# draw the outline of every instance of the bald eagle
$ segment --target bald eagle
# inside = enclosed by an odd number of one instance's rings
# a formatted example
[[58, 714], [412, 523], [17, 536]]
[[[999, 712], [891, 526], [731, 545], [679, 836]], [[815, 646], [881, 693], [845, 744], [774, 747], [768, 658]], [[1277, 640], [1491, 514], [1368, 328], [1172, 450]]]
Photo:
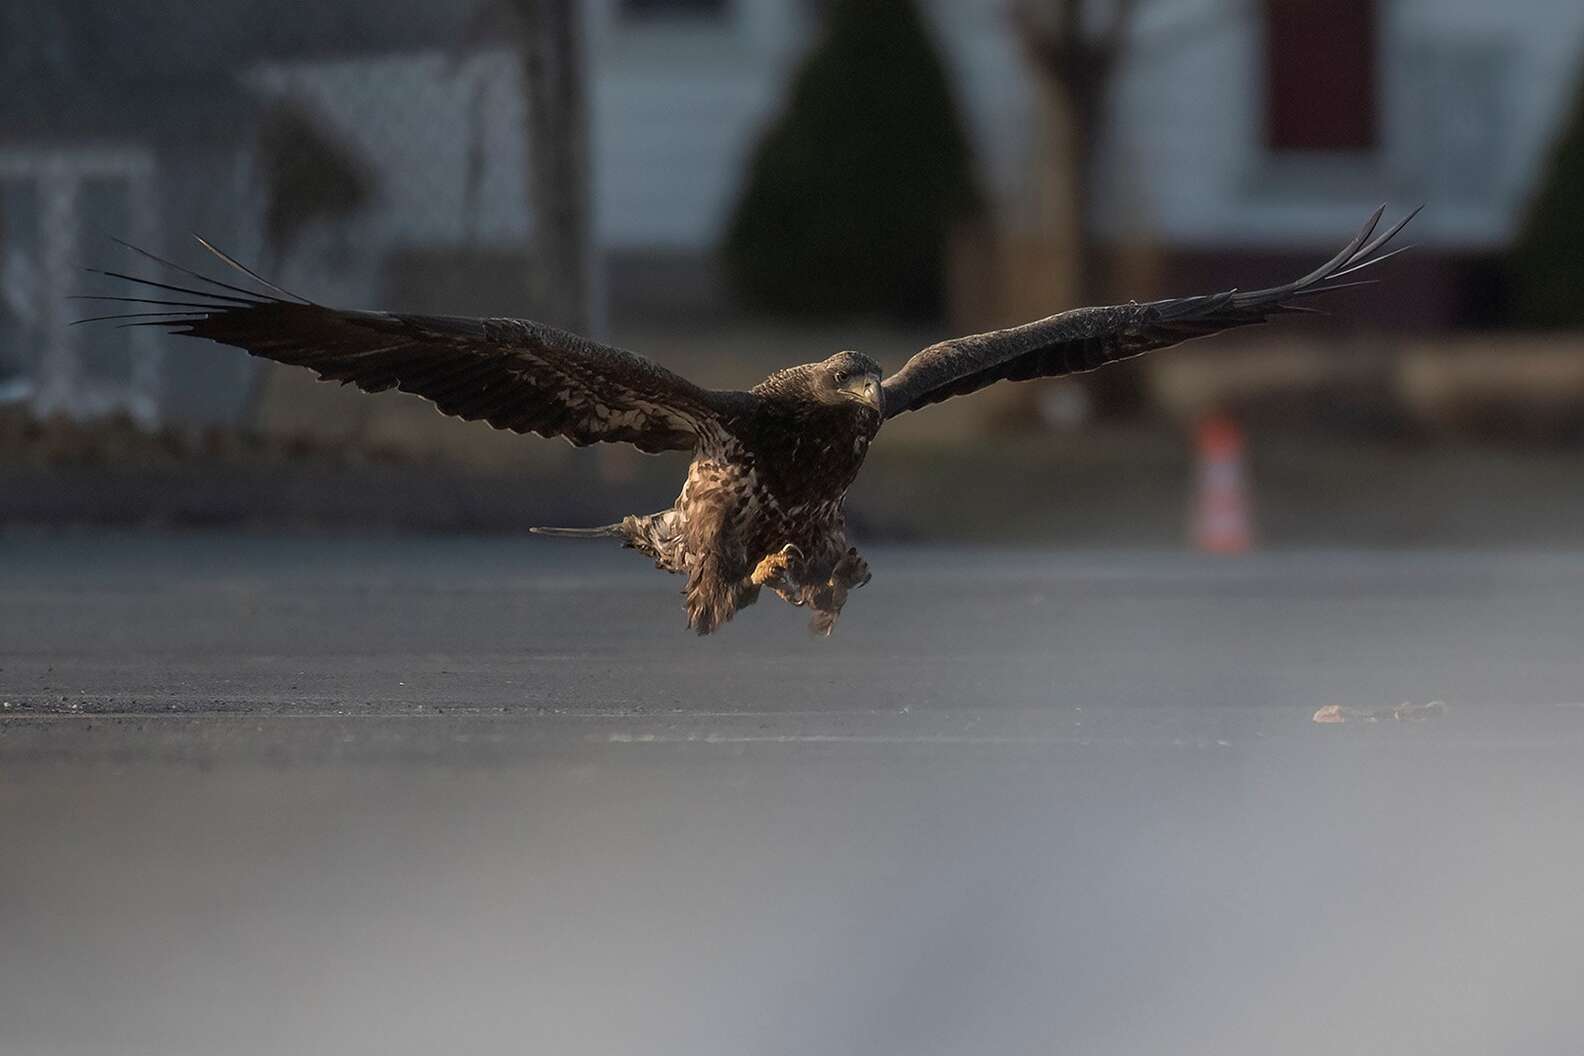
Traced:
[[270, 283], [201, 239], [199, 243], [257, 287], [222, 282], [128, 247], [202, 285], [177, 285], [117, 272], [95, 273], [148, 288], [149, 296], [86, 297], [154, 306], [155, 310], [96, 317], [167, 328], [170, 333], [209, 339], [373, 393], [393, 388], [429, 399], [443, 413], [510, 431], [562, 437], [576, 445], [623, 441], [645, 452], [688, 451], [693, 457], [678, 500], [669, 509], [596, 528], [535, 530], [543, 535], [613, 539], [650, 557], [661, 570], [684, 575], [688, 625], [702, 635], [712, 633], [768, 588], [793, 605], [809, 607], [813, 632], [829, 635], [851, 591], [870, 581], [868, 565], [846, 538], [844, 498], [885, 420], [1005, 380], [1018, 381], [1083, 372], [1184, 341], [1306, 310], [1295, 301], [1358, 284], [1345, 278], [1400, 251], [1381, 252], [1418, 210], [1376, 236], [1384, 205], [1334, 258], [1301, 279], [1271, 288], [1072, 310], [1014, 328], [949, 340], [922, 350], [890, 377], [868, 356], [846, 350], [820, 362], [780, 369], [746, 392], [706, 389], [640, 356], [535, 322], [509, 318], [465, 318], [332, 309], [304, 300]]

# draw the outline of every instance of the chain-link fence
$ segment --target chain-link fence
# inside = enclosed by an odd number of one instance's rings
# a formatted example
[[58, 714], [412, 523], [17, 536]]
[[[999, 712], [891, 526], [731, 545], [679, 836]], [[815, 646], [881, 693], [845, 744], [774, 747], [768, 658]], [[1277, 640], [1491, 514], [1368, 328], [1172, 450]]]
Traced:
[[475, 0], [438, 13], [422, 0], [333, 0], [295, 27], [276, 25], [301, 13], [231, 1], [197, 12], [189, 4], [153, 3], [134, 18], [98, 0], [20, 1], [4, 18], [0, 58], [15, 51], [13, 106], [0, 115], [0, 401], [30, 404], [36, 413], [90, 417], [123, 413], [145, 423], [233, 423], [246, 418], [257, 385], [258, 363], [114, 320], [70, 327], [71, 319], [110, 313], [118, 306], [67, 299], [81, 293], [137, 294], [120, 283], [81, 271], [85, 265], [175, 282], [171, 274], [113, 243], [111, 235], [226, 279], [224, 268], [187, 237], [198, 232], [282, 285], [322, 303], [460, 312], [534, 311], [529, 132], [521, 33], [505, 0]]

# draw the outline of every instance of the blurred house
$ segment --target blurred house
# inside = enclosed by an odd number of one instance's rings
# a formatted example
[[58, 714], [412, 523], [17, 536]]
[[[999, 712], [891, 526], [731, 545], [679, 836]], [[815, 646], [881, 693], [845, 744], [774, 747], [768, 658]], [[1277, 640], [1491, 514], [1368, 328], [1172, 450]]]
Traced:
[[[498, 1], [346, 0], [285, 8], [242, 1], [10, 0], [0, 17], [0, 374], [24, 375], [36, 409], [221, 423], [247, 414], [257, 369], [248, 359], [108, 327], [67, 328], [66, 294], [86, 288], [76, 263], [129, 263], [99, 232], [115, 233], [192, 263], [186, 232], [197, 230], [322, 300], [428, 310], [531, 313], [532, 217], [526, 204], [528, 143], [518, 59]], [[1094, 231], [1102, 242], [1142, 249], [1151, 265], [1130, 279], [1129, 294], [1233, 284], [1313, 260], [1380, 200], [1431, 206], [1416, 225], [1416, 288], [1396, 284], [1386, 306], [1394, 324], [1429, 329], [1491, 321], [1490, 263], [1511, 238], [1577, 75], [1584, 38], [1584, 6], [1564, 0], [1253, 0], [1141, 0], [1127, 42], [1099, 155]], [[713, 259], [749, 154], [817, 29], [818, 0], [586, 0], [598, 300], [618, 319], [694, 320], [727, 304]], [[934, 23], [976, 151], [995, 241], [1067, 259], [1072, 233], [1050, 201], [1061, 117], [1032, 74], [1002, 0], [920, 0]], [[1062, 307], [1058, 293], [1037, 284], [1001, 315]], [[999, 287], [1016, 267], [984, 270]]]
[[1493, 262], [1513, 239], [1554, 135], [1576, 94], [1584, 45], [1584, 6], [1559, 0], [1400, 0], [1267, 0], [1235, 7], [1217, 0], [1163, 0], [1141, 7], [1118, 88], [1112, 136], [1106, 145], [1100, 227], [1118, 239], [1138, 229], [1164, 249], [1173, 286], [1236, 284], [1299, 250], [1305, 259], [1331, 245], [1370, 205], [1389, 199], [1397, 206], [1429, 203], [1412, 234], [1419, 249], [1413, 268], [1394, 275], [1392, 297], [1373, 302], [1395, 325], [1423, 329], [1499, 322]]
[[[1415, 287], [1376, 304], [1386, 323], [1415, 330], [1495, 322], [1491, 264], [1512, 238], [1552, 137], [1575, 90], [1584, 51], [1584, 6], [1562, 0], [1405, 0], [1140, 0], [1126, 38], [1098, 163], [1095, 231], [1102, 242], [1148, 249], [1155, 264], [1134, 282], [1176, 291], [1247, 283], [1248, 278], [1303, 266], [1334, 245], [1375, 204], [1430, 205], [1415, 227]], [[616, 302], [649, 288], [669, 295], [706, 292], [710, 255], [734, 200], [745, 157], [815, 27], [810, 0], [597, 0], [594, 20], [599, 236], [610, 258]], [[1053, 219], [1049, 167], [1060, 165], [1059, 122], [1023, 55], [1006, 0], [923, 0], [954, 78], [992, 206], [992, 224], [1007, 242], [1047, 239], [1049, 253], [1068, 253], [1072, 232]]]

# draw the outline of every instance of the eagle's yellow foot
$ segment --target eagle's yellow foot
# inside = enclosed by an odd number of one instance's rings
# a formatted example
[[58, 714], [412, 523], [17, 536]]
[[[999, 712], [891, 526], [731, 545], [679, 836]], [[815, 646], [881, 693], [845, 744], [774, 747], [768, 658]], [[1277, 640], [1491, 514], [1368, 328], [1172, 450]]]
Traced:
[[768, 586], [779, 592], [785, 589], [790, 589], [792, 578], [792, 562], [803, 557], [799, 548], [792, 544], [787, 544], [779, 552], [764, 557], [750, 576], [751, 583], [757, 586]]

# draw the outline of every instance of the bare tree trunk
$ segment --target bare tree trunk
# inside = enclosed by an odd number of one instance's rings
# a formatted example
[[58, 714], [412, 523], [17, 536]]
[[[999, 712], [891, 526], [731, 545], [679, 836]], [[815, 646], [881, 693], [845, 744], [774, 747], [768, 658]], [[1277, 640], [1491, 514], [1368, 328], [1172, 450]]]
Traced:
[[[1097, 240], [1093, 224], [1097, 155], [1115, 75], [1133, 18], [1135, 0], [1112, 0], [1110, 22], [1096, 31], [1085, 26], [1085, 0], [1019, 0], [1012, 9], [1026, 52], [1045, 85], [1064, 105], [1051, 108], [1065, 127], [1052, 130], [1052, 140], [1066, 143], [1074, 243], [1071, 249], [1076, 264], [1075, 290], [1082, 304], [1100, 303], [1112, 298], [1111, 262]], [[1143, 391], [1137, 375], [1126, 368], [1113, 368], [1084, 380], [1101, 417], [1127, 416], [1136, 413], [1143, 404]]]
[[1081, 89], [1067, 91], [1068, 107], [1068, 130], [1072, 202], [1077, 238], [1078, 288], [1081, 299], [1086, 303], [1106, 299], [1110, 287], [1106, 261], [1093, 233], [1092, 218], [1095, 200], [1094, 192], [1096, 155], [1095, 140], [1100, 133], [1101, 102], [1091, 84]]
[[1012, 8], [1024, 46], [1037, 72], [1066, 105], [1060, 109], [1064, 126], [1052, 138], [1067, 143], [1067, 161], [1072, 170], [1069, 184], [1073, 199], [1079, 291], [1085, 301], [1101, 299], [1108, 293], [1104, 256], [1099, 250], [1091, 225], [1098, 139], [1103, 133], [1105, 115], [1114, 76], [1132, 19], [1134, 0], [1112, 0], [1111, 21], [1101, 30], [1093, 33], [1084, 25], [1085, 0], [1021, 0]]
[[590, 330], [592, 311], [591, 284], [592, 268], [589, 142], [582, 17], [578, 0], [509, 0], [518, 17], [527, 110], [529, 166], [528, 195], [536, 237], [541, 309], [548, 323], [583, 332]]

